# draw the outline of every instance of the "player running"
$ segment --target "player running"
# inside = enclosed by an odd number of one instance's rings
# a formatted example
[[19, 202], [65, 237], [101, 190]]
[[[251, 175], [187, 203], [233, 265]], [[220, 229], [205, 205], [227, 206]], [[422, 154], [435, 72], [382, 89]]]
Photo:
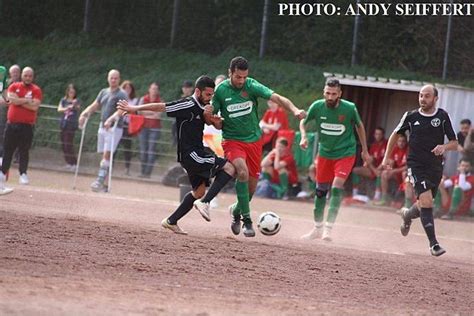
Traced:
[[[432, 85], [426, 85], [421, 88], [419, 95], [419, 109], [405, 113], [389, 139], [383, 163], [384, 168], [389, 168], [389, 158], [400, 134], [409, 133], [409, 152], [407, 160], [408, 176], [417, 196], [417, 202], [409, 208], [403, 208], [401, 214], [403, 222], [400, 228], [402, 236], [408, 236], [412, 220], [419, 217], [429, 240], [431, 255], [440, 256], [446, 252], [439, 244], [436, 238], [433, 215], [433, 199], [436, 195], [437, 189], [441, 179], [443, 170], [442, 159], [443, 154], [449, 150], [456, 151], [458, 142], [448, 114], [445, 110], [435, 107], [438, 99], [438, 90]], [[450, 142], [444, 144], [445, 134]]]
[[[194, 205], [206, 220], [210, 222], [209, 203], [235, 174], [235, 167], [225, 159], [217, 156], [210, 149], [206, 149], [203, 144], [204, 117], [208, 117], [207, 124], [212, 123], [217, 126], [221, 125], [220, 119], [212, 115], [212, 107], [209, 103], [214, 93], [215, 84], [211, 77], [202, 76], [197, 79], [193, 96], [166, 103], [150, 103], [137, 106], [129, 106], [126, 100], [119, 101], [119, 110], [131, 113], [138, 111], [145, 111], [166, 112], [168, 116], [176, 118], [178, 133], [177, 160], [186, 171], [193, 190], [186, 194], [181, 203], [174, 213], [162, 221], [162, 226], [178, 234], [188, 234], [177, 225], [178, 221], [190, 211]], [[205, 197], [205, 190], [211, 177], [216, 177]]]
[[[316, 129], [319, 139], [318, 154], [315, 160], [316, 170], [316, 193], [313, 210], [315, 223], [314, 229], [307, 234], [302, 236], [303, 239], [312, 239], [321, 238], [326, 241], [331, 241], [331, 231], [336, 219], [343, 195], [344, 183], [350, 174], [355, 161], [356, 147], [356, 140], [353, 130], [354, 124], [362, 147], [362, 157], [364, 162], [368, 162], [370, 158], [367, 147], [365, 128], [361, 120], [355, 104], [341, 98], [342, 92], [340, 82], [334, 79], [328, 79], [323, 92], [324, 99], [316, 100], [310, 107], [306, 119], [300, 122], [301, 141], [300, 146], [304, 149], [308, 147], [305, 125], [313, 119], [316, 124]], [[323, 226], [326, 196], [331, 188], [327, 220]]]
[[271, 100], [290, 111], [299, 119], [305, 118], [305, 111], [298, 108], [288, 99], [276, 93], [253, 78], [248, 77], [249, 73], [248, 61], [242, 57], [236, 57], [231, 60], [228, 72], [230, 77], [217, 86], [212, 102], [214, 113], [220, 112], [224, 120], [223, 125], [223, 148], [226, 156], [236, 168], [237, 178], [236, 184], [237, 202], [230, 207], [232, 214], [231, 230], [237, 236], [240, 232], [241, 218], [243, 222], [243, 232], [246, 237], [255, 237], [255, 232], [252, 225], [249, 202], [256, 189], [262, 156], [262, 144], [260, 140], [262, 132], [259, 126], [259, 120], [257, 110], [258, 98]]

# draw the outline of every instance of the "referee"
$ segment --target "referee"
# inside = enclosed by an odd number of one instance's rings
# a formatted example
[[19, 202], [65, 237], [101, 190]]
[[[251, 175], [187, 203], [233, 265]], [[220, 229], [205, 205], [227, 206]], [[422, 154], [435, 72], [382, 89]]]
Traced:
[[[417, 197], [417, 202], [409, 208], [403, 208], [401, 214], [403, 222], [400, 228], [403, 236], [408, 234], [412, 220], [419, 217], [429, 241], [431, 254], [435, 256], [440, 256], [446, 252], [439, 244], [436, 238], [433, 215], [433, 199], [436, 194], [442, 175], [443, 168], [442, 159], [443, 154], [449, 150], [455, 151], [457, 147], [456, 136], [448, 113], [442, 109], [435, 107], [438, 99], [438, 90], [432, 85], [426, 85], [421, 88], [419, 95], [419, 109], [406, 112], [390, 137], [382, 164], [385, 169], [389, 168], [389, 158], [399, 136], [409, 131], [409, 152], [407, 161], [408, 175], [413, 186]], [[450, 141], [444, 145], [445, 135]]]

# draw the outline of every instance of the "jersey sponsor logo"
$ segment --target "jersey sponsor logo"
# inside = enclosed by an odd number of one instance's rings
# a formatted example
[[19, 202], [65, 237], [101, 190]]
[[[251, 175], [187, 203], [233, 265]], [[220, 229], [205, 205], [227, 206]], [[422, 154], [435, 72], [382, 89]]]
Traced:
[[345, 118], [345, 115], [338, 115], [338, 120], [340, 123], [344, 122]]
[[245, 98], [249, 97], [248, 96], [248, 92], [244, 90], [244, 91], [241, 92], [241, 96]]
[[323, 116], [319, 118], [325, 120], [328, 118], [324, 116]]
[[[248, 101], [241, 103], [231, 104], [227, 106], [227, 111], [231, 112], [229, 115], [230, 118], [238, 117], [246, 115], [252, 112], [253, 105], [253, 101]], [[233, 112], [237, 112], [235, 113], [231, 113]]]
[[231, 101], [233, 99], [231, 98], [225, 98], [226, 103], [227, 101]]
[[333, 136], [337, 136], [341, 135], [345, 132], [346, 128], [344, 125], [340, 124], [321, 123], [321, 133], [324, 134]]
[[431, 125], [434, 127], [438, 127], [441, 123], [440, 119], [438, 118], [433, 118], [431, 121]]

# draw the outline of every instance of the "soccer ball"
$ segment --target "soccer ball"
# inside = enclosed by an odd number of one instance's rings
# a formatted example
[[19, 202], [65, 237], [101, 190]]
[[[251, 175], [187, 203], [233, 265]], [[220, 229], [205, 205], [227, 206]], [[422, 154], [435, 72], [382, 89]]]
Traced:
[[269, 236], [277, 234], [280, 230], [281, 226], [281, 220], [279, 216], [275, 213], [270, 211], [268, 211], [261, 214], [258, 219], [258, 223], [257, 225], [260, 232], [264, 235], [265, 235]]

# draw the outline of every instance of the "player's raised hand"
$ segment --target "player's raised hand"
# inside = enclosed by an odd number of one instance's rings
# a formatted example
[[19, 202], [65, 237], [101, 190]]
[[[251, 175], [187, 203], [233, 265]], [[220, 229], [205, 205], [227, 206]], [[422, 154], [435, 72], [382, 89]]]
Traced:
[[435, 154], [437, 156], [443, 155], [445, 151], [446, 150], [444, 145], [437, 145], [436, 147], [431, 150], [431, 152]]
[[298, 110], [294, 112], [295, 117], [296, 117], [300, 120], [304, 119], [306, 117], [306, 113], [305, 110], [299, 109]]
[[302, 137], [300, 143], [300, 147], [304, 150], [306, 150], [308, 147], [308, 141], [307, 137]]
[[125, 113], [132, 113], [137, 111], [136, 107], [134, 106], [129, 105], [128, 101], [126, 100], [119, 100], [117, 103], [117, 109], [121, 111], [122, 111], [121, 115], [125, 115]]

